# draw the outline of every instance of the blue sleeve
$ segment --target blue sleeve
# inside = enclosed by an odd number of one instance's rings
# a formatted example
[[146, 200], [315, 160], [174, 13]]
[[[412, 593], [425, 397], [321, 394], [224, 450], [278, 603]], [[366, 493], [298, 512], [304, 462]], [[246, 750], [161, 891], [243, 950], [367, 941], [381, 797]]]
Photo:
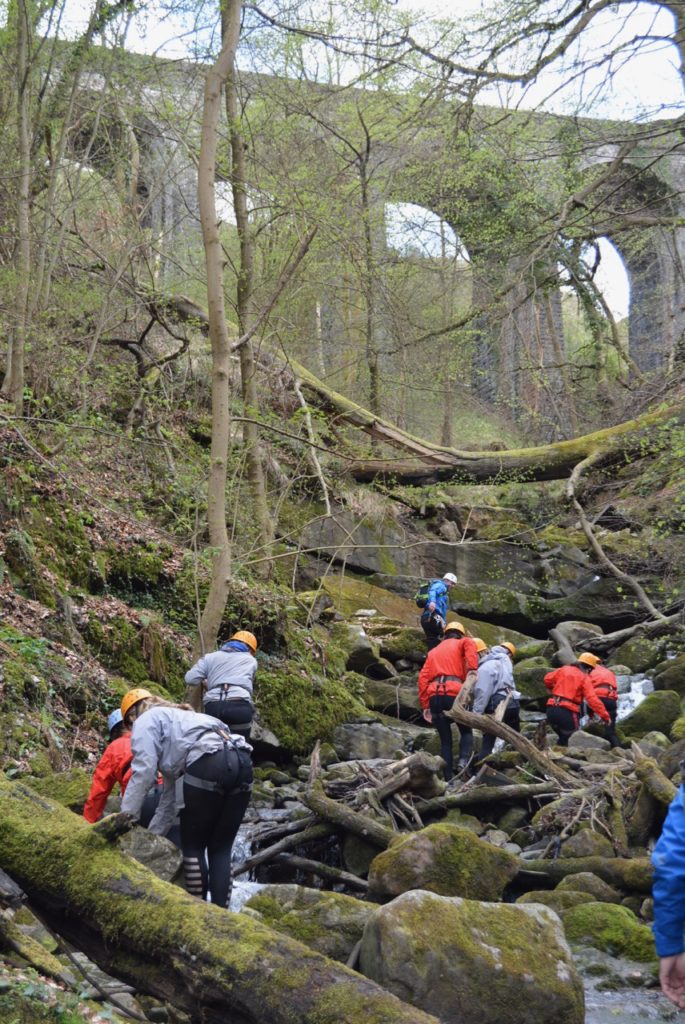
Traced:
[[652, 860], [654, 871], [653, 893], [654, 905], [654, 931], [657, 953], [660, 957], [672, 956], [685, 952], [685, 820], [684, 791], [682, 785], [670, 806], [661, 835], [653, 851]]
[[440, 598], [444, 590], [446, 589], [441, 580], [437, 579], [431, 583], [428, 595], [427, 604], [434, 603], [439, 604]]

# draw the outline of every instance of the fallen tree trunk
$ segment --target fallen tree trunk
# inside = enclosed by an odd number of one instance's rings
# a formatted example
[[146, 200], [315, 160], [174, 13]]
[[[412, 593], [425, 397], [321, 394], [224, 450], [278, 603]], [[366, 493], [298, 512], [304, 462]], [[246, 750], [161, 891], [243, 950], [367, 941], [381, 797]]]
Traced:
[[530, 784], [517, 784], [498, 786], [482, 785], [431, 799], [417, 801], [417, 805], [422, 815], [438, 810], [480, 805], [504, 801], [558, 796], [560, 792], [558, 785], [553, 782]]
[[[679, 401], [618, 425], [565, 441], [528, 448], [499, 451], [464, 451], [440, 446], [414, 436], [375, 415], [327, 386], [303, 366], [291, 360], [286, 361], [262, 348], [259, 358], [260, 366], [294, 376], [311, 401], [321, 410], [342, 421], [360, 429], [372, 438], [409, 453], [413, 457], [408, 460], [381, 459], [352, 462], [349, 469], [356, 481], [367, 482], [377, 479], [406, 484], [422, 484], [450, 480], [476, 482], [509, 477], [531, 481], [567, 478], [577, 464], [593, 454], [597, 466], [644, 455], [649, 449], [649, 434], [654, 427], [685, 422], [685, 403]], [[207, 313], [191, 300], [179, 295], [142, 296], [154, 315], [189, 322], [206, 334], [208, 329]], [[655, 442], [664, 446], [663, 430]]]
[[180, 889], [157, 879], [149, 870], [120, 852], [81, 818], [29, 789], [0, 775], [0, 865], [21, 886], [53, 926], [108, 971], [190, 1013], [193, 1020], [217, 1024], [333, 1024], [437, 1024], [436, 1018], [408, 1005], [364, 977], [249, 918], [194, 899]]
[[615, 887], [633, 892], [650, 893], [652, 884], [652, 865], [648, 857], [631, 859], [592, 856], [577, 858], [558, 858], [554, 860], [537, 859], [524, 862], [520, 875], [525, 878], [527, 870], [537, 875], [544, 874], [554, 886], [567, 876], [583, 872], [593, 873]]

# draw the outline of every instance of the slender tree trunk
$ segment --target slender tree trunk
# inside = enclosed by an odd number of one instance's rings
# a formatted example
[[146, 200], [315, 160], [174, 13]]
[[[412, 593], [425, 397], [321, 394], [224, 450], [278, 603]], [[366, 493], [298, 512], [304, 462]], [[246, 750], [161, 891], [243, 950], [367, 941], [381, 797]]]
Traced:
[[25, 356], [29, 330], [29, 306], [31, 262], [30, 214], [31, 168], [30, 107], [30, 45], [33, 27], [33, 18], [25, 0], [16, 0], [14, 11], [16, 34], [16, 79], [18, 178], [16, 216], [17, 243], [16, 252], [15, 326], [8, 346], [7, 368], [2, 392], [11, 403], [17, 416], [23, 413], [23, 398], [25, 375]]
[[198, 195], [207, 274], [208, 316], [212, 358], [212, 431], [208, 493], [208, 519], [209, 539], [213, 554], [211, 583], [199, 627], [199, 645], [202, 652], [214, 646], [226, 602], [231, 572], [231, 548], [226, 527], [226, 485], [230, 428], [229, 395], [230, 343], [225, 314], [223, 283], [224, 260], [219, 234], [215, 199], [217, 128], [221, 110], [222, 90], [233, 63], [239, 35], [240, 3], [236, 3], [238, 10], [233, 33], [224, 33], [222, 50], [216, 62], [206, 73], [201, 142], [198, 167]]
[[[232, 56], [227, 69], [226, 84], [226, 103], [232, 158], [230, 178], [240, 247], [240, 261], [237, 286], [237, 311], [240, 335], [248, 332], [254, 314], [253, 305], [254, 277], [254, 244], [249, 222], [247, 195], [247, 173], [245, 155], [245, 144], [240, 128], [240, 116], [236, 77], [235, 56], [240, 30], [242, 0], [228, 0], [222, 6], [222, 37], [229, 46]], [[274, 537], [272, 521], [268, 507], [265, 476], [257, 421], [259, 406], [255, 377], [256, 369], [253, 346], [250, 340], [240, 348], [240, 362], [243, 402], [246, 411], [243, 429], [249, 483], [259, 534], [261, 553], [260, 570], [267, 574], [272, 570], [270, 556]]]
[[365, 279], [364, 286], [366, 302], [366, 325], [365, 329], [366, 355], [369, 377], [369, 409], [376, 416], [381, 416], [379, 366], [376, 339], [376, 297], [375, 274], [369, 188], [367, 173], [368, 152], [360, 161], [359, 172], [361, 191], [363, 232], [364, 238]]

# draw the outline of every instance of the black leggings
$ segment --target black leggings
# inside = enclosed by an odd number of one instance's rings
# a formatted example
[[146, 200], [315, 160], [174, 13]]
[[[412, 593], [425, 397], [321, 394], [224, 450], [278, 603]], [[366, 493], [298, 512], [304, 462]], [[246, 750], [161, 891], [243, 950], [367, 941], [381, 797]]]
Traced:
[[571, 735], [578, 730], [579, 724], [579, 718], [578, 714], [573, 712], [569, 709], [561, 706], [547, 705], [546, 711], [548, 723], [557, 734], [560, 746], [568, 746], [568, 742]]
[[426, 638], [428, 652], [440, 644], [444, 636], [443, 626], [439, 616], [436, 618], [437, 613], [428, 611], [424, 611], [421, 616], [420, 622]]
[[249, 739], [251, 722], [254, 716], [254, 706], [250, 701], [242, 699], [216, 700], [207, 702], [203, 709], [204, 713], [218, 719], [229, 726], [231, 732], [239, 734]]
[[600, 697], [601, 702], [604, 706], [610, 717], [610, 722], [605, 727], [605, 734], [610, 743], [612, 748], [622, 746], [615, 730], [617, 711], [617, 700]]
[[[511, 704], [507, 706], [502, 721], [516, 731], [520, 733], [520, 707], [516, 703], [512, 708]], [[484, 732], [480, 751], [477, 759], [480, 761], [489, 756], [493, 749], [497, 738], [494, 734]]]
[[[445, 717], [443, 712], [452, 708], [455, 697], [447, 695], [435, 695], [430, 697], [429, 704], [433, 724], [437, 730], [440, 740], [441, 756], [445, 763], [444, 777], [447, 782], [453, 777], [453, 771], [452, 733], [451, 728], [453, 723], [452, 719]], [[473, 734], [471, 729], [456, 722], [460, 732], [459, 765], [462, 766], [469, 762], [473, 749]]]
[[[252, 764], [248, 753], [226, 747], [212, 754], [206, 754], [190, 765], [184, 777], [183, 793], [185, 806], [180, 814], [181, 839], [186, 887], [190, 894], [205, 899], [209, 890], [212, 903], [225, 907], [229, 906], [231, 893], [231, 856], [233, 844], [249, 802], [252, 779]], [[221, 785], [221, 789], [200, 788], [192, 783], [194, 778]]]

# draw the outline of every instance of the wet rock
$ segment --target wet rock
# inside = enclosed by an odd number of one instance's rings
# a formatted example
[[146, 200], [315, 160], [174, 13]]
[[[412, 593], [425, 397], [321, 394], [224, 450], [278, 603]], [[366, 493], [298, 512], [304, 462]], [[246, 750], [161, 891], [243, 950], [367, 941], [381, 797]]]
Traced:
[[682, 654], [668, 662], [662, 670], [654, 674], [654, 685], [656, 690], [671, 690], [677, 692], [681, 697], [685, 695], [685, 654]]
[[[613, 671], [613, 665], [618, 664], [629, 667], [632, 673], [646, 672], [660, 661], [662, 657], [662, 648], [660, 644], [645, 637], [634, 637], [629, 639], [613, 651], [609, 663]], [[673, 687], [668, 686], [663, 688], [672, 689]]]
[[547, 697], [548, 693], [543, 681], [545, 675], [552, 670], [551, 664], [541, 657], [525, 658], [514, 665], [514, 678], [517, 689], [526, 697]]
[[511, 854], [497, 849], [479, 838], [470, 830], [442, 822], [430, 825], [418, 832], [398, 836], [389, 847], [375, 858], [369, 868], [369, 896], [373, 899], [387, 900], [411, 889], [423, 889], [443, 895], [494, 901], [500, 899], [506, 886], [518, 872], [518, 859]]
[[180, 850], [164, 837], [154, 834], [141, 827], [136, 827], [120, 838], [118, 844], [123, 851], [147, 867], [158, 877], [165, 881], [173, 881], [180, 873], [182, 865], [182, 855]]
[[560, 891], [556, 889], [551, 891], [547, 890], [538, 890], [529, 892], [518, 898], [516, 904], [543, 904], [559, 915], [563, 911], [582, 904], [594, 902], [593, 896], [588, 893], [570, 890]]
[[595, 902], [620, 903], [622, 899], [622, 895], [619, 891], [591, 872], [579, 872], [561, 880], [554, 891], [572, 891], [581, 892], [591, 895]]
[[413, 742], [412, 726], [387, 725], [377, 721], [365, 722], [346, 723], [337, 727], [334, 732], [333, 743], [340, 757], [344, 760], [383, 758], [390, 759], [403, 755]]
[[498, 905], [436, 895], [428, 891], [408, 892], [375, 912], [365, 926], [360, 955], [360, 971], [404, 1000], [438, 1017], [445, 1024], [463, 1024], [464, 1020], [480, 1024], [530, 1024], [583, 1024], [583, 1000], [581, 980], [576, 972], [557, 916], [544, 906]]
[[649, 694], [642, 703], [620, 722], [620, 729], [627, 737], [640, 737], [652, 731], [656, 730], [660, 732], [669, 733], [674, 722], [680, 715], [680, 695], [673, 690], [662, 690]]
[[648, 926], [641, 924], [633, 913], [627, 907], [604, 903], [591, 903], [562, 912], [561, 916], [568, 941], [583, 943], [607, 952], [615, 956], [620, 956], [640, 962], [647, 962], [657, 959], [652, 932]]
[[242, 911], [280, 932], [289, 935], [320, 953], [335, 960], [346, 962], [357, 942], [361, 939], [366, 922], [376, 909], [373, 905], [343, 894], [307, 888], [289, 884], [285, 885], [268, 885], [247, 900]]
[[577, 730], [570, 738], [568, 744], [569, 748], [583, 748], [608, 751], [611, 746], [610, 742], [605, 738], [590, 733], [583, 730]]

